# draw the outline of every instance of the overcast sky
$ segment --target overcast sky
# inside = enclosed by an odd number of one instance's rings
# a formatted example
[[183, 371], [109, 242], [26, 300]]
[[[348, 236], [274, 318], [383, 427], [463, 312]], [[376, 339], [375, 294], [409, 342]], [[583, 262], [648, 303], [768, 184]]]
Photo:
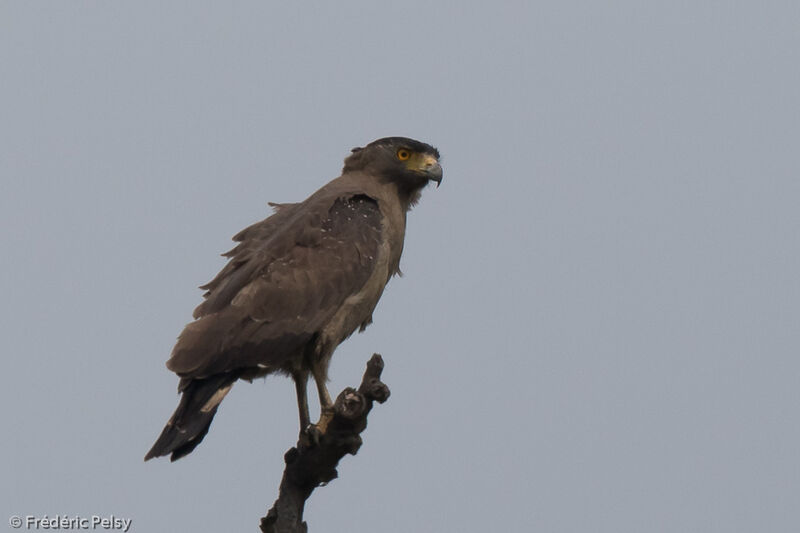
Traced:
[[800, 5], [795, 2], [470, 2], [193, 2], [0, 2], [0, 320], [3, 361], [0, 516], [109, 515], [132, 519], [135, 533], [253, 531], [277, 495], [284, 455], [298, 435], [294, 387], [285, 377], [237, 384], [226, 398], [203, 444], [181, 461], [141, 461], [177, 404], [176, 379], [163, 365], [208, 280], [222, 267], [232, 234], [269, 214], [267, 202], [297, 202], [337, 175], [351, 147], [399, 134], [431, 143], [441, 150], [445, 180], [410, 213], [401, 277], [391, 280], [368, 330], [342, 344], [332, 359], [330, 391], [357, 384], [372, 352], [383, 353], [391, 399], [373, 410], [360, 453], [341, 462], [339, 479], [314, 493], [305, 510], [311, 531], [457, 532], [800, 532], [800, 33]]

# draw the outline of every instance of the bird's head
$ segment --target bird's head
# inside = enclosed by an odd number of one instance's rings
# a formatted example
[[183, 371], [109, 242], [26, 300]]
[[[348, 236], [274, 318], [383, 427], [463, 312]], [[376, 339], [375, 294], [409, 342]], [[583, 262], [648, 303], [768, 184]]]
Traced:
[[370, 173], [381, 179], [391, 181], [397, 184], [399, 189], [414, 195], [430, 181], [435, 181], [439, 185], [442, 179], [442, 170], [439, 160], [439, 153], [437, 149], [425, 143], [408, 138], [400, 137], [387, 137], [375, 141], [364, 147], [354, 148], [351, 155], [346, 158], [343, 172], [360, 171]]

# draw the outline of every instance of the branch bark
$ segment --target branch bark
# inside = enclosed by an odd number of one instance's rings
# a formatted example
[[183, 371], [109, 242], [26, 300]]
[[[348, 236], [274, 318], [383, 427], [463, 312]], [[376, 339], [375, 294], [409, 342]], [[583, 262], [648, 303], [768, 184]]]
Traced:
[[382, 403], [388, 399], [390, 391], [380, 378], [385, 363], [379, 354], [374, 354], [368, 362], [366, 370], [358, 390], [348, 387], [341, 392], [334, 403], [334, 413], [318, 443], [307, 445], [301, 442], [286, 452], [284, 458], [286, 465], [279, 489], [279, 496], [265, 517], [261, 519], [260, 528], [263, 533], [306, 533], [309, 529], [303, 519], [304, 504], [315, 488], [329, 482], [338, 476], [336, 468], [340, 459], [347, 454], [355, 455], [362, 444], [360, 433], [367, 427], [367, 416], [375, 401]]

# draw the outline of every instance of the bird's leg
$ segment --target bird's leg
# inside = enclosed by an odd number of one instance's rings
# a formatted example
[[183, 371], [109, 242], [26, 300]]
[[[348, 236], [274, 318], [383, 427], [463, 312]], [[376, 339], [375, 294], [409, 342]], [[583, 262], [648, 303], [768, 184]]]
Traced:
[[305, 433], [311, 424], [310, 419], [307, 395], [307, 390], [308, 372], [298, 372], [292, 374], [296, 388], [300, 427], [300, 432], [301, 436]]
[[330, 421], [333, 417], [334, 413], [333, 402], [326, 385], [327, 377], [327, 367], [328, 360], [323, 360], [312, 366], [312, 373], [317, 386], [320, 405], [320, 418], [316, 426], [319, 431], [324, 434]]

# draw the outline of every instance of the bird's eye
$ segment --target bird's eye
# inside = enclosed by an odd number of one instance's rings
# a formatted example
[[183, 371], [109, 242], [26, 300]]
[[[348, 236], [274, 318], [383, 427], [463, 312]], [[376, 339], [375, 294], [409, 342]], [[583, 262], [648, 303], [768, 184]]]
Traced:
[[409, 150], [405, 149], [401, 149], [397, 151], [397, 158], [402, 161], [408, 160], [410, 156], [410, 154]]

